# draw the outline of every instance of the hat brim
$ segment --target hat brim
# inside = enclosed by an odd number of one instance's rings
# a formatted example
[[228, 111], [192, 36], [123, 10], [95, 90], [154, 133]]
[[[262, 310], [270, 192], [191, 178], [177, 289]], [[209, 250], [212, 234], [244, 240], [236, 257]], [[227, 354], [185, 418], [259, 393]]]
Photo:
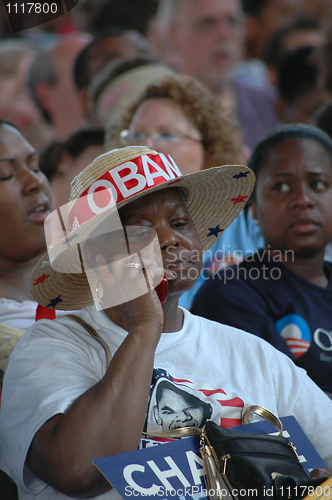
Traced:
[[[182, 188], [187, 192], [186, 205], [198, 233], [203, 252], [209, 249], [239, 214], [248, 200], [253, 189], [255, 181], [254, 173], [247, 167], [240, 165], [227, 165], [220, 167], [215, 167], [183, 176], [171, 181], [154, 186], [132, 196], [127, 200], [122, 201], [114, 208], [92, 218], [70, 233], [69, 237], [65, 238], [58, 242], [50, 252], [57, 256], [57, 266], [51, 265], [48, 252], [40, 259], [31, 274], [31, 288], [34, 299], [43, 306], [63, 310], [73, 310], [81, 309], [93, 303], [93, 298], [87, 278], [83, 268], [79, 244], [85, 242], [93, 230], [114, 211], [152, 192], [173, 187]], [[57, 271], [54, 267], [61, 268], [64, 272]]]

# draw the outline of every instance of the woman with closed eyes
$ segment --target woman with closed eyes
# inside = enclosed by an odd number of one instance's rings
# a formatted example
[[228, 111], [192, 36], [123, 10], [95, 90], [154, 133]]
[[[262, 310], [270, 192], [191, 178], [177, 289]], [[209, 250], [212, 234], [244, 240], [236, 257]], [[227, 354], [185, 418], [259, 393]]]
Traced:
[[[46, 178], [39, 168], [37, 153], [13, 124], [0, 120], [0, 219], [1, 223], [0, 256], [0, 323], [13, 333], [14, 337], [2, 337], [2, 349], [9, 349], [22, 334], [35, 320], [36, 303], [33, 299], [30, 288], [30, 273], [38, 259], [46, 247], [44, 232], [44, 221], [50, 213], [50, 188]], [[2, 356], [1, 362], [8, 363], [8, 356]], [[1, 366], [3, 371], [6, 366]]]
[[[39, 168], [37, 152], [23, 136], [16, 126], [0, 119], [0, 221], [1, 227], [0, 250], [0, 382], [7, 367], [10, 353], [27, 328], [34, 323], [37, 304], [32, 295], [30, 287], [30, 275], [33, 268], [46, 247], [44, 232], [44, 221], [50, 213], [50, 188], [46, 178]], [[0, 490], [6, 498], [16, 499], [16, 487], [0, 472]]]

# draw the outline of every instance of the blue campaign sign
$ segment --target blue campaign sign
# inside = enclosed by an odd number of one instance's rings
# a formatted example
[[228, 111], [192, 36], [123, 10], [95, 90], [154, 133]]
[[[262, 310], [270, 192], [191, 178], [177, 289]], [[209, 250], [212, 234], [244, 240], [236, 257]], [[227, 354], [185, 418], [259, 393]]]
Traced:
[[[199, 451], [199, 436], [195, 436], [159, 445], [159, 444], [135, 451], [98, 459], [94, 461], [97, 466], [105, 477], [124, 498], [132, 497], [141, 498], [152, 495], [161, 499], [196, 500], [207, 498], [207, 493], [205, 489], [205, 467]], [[324, 468], [326, 465], [313, 446], [293, 416], [281, 418], [284, 430], [283, 435], [294, 444], [302, 466], [309, 476], [310, 470], [314, 468]], [[264, 420], [232, 428], [237, 431], [257, 433], [274, 434], [276, 429], [272, 424]]]
[[150, 495], [154, 495], [158, 498], [163, 499], [197, 500], [207, 498], [204, 481], [205, 471], [204, 465], [199, 453], [199, 437], [195, 436], [135, 451], [98, 459], [94, 461], [97, 466], [106, 478], [124, 498], [132, 497], [139, 498], [145, 498]]

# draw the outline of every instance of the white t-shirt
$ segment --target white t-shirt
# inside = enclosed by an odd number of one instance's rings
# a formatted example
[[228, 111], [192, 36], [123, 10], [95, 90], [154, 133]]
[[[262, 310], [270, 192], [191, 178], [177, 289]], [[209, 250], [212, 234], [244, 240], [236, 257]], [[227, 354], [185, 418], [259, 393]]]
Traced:
[[[2, 324], [25, 331], [32, 325], [35, 323], [35, 319], [36, 311], [38, 304], [36, 301], [30, 300], [26, 300], [22, 302], [18, 302], [14, 300], [8, 299], [2, 297], [0, 300], [0, 324]], [[56, 317], [60, 317], [68, 314], [68, 311], [56, 311]], [[79, 311], [73, 311], [75, 314]]]
[[[28, 300], [21, 302], [5, 298], [0, 298], [0, 379], [1, 381], [8, 364], [10, 354], [18, 341], [27, 329], [35, 323], [35, 317], [38, 304], [36, 301]], [[61, 316], [68, 313], [64, 311], [57, 311], [56, 315], [60, 317]]]
[[[195, 316], [184, 310], [184, 323], [182, 329], [174, 333], [163, 333], [156, 350], [153, 376], [148, 413], [148, 431], [161, 430], [172, 425], [158, 409], [158, 387], [164, 385], [169, 391], [176, 386], [177, 394], [184, 393], [201, 401], [202, 411], [193, 425], [199, 425], [202, 415], [226, 427], [239, 424], [243, 408], [250, 404], [262, 405], [279, 416], [294, 415], [308, 437], [329, 467], [332, 467], [332, 401], [309, 379], [304, 370], [299, 368], [287, 357], [259, 338], [239, 330]], [[26, 332], [13, 351], [6, 374], [3, 392], [0, 423], [0, 438], [3, 454], [1, 467], [10, 474], [18, 486], [21, 500], [63, 500], [69, 498], [59, 493], [32, 474], [24, 464], [28, 449], [37, 430], [51, 417], [66, 410], [73, 401], [102, 378], [106, 369], [106, 355], [103, 347], [78, 324], [65, 316], [55, 321], [41, 320]], [[78, 314], [93, 326], [114, 354], [128, 333], [112, 322], [103, 311], [97, 312], [93, 304]], [[98, 500], [115, 498], [119, 495], [113, 490], [105, 494], [98, 496]]]
[[36, 301], [28, 300], [21, 302], [17, 302], [17, 301], [4, 298], [0, 298], [0, 323], [16, 328], [24, 330], [28, 329], [35, 321], [35, 317], [37, 305], [38, 305]]

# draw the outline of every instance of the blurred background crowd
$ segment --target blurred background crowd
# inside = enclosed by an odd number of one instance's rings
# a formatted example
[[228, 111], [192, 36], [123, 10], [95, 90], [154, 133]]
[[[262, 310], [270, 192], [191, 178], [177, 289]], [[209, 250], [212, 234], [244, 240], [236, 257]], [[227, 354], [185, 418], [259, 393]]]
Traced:
[[[312, 123], [319, 108], [330, 100], [332, 88], [332, 0], [80, 0], [77, 6], [68, 13], [40, 26], [13, 33], [4, 6], [0, 5], [0, 117], [17, 125], [30, 143], [41, 153], [55, 140], [61, 148], [71, 135], [82, 129], [102, 129], [106, 134], [106, 146], [112, 146], [116, 127], [122, 115], [150, 83], [176, 73], [187, 74], [197, 79], [209, 90], [220, 105], [222, 114], [230, 121], [238, 124], [245, 156], [250, 153], [264, 133], [279, 123]], [[65, 155], [63, 150], [58, 156], [58, 165], [53, 165], [52, 178], [62, 174], [62, 160]]]
[[[13, 33], [4, 5], [0, 3], [0, 118], [15, 125], [29, 145], [38, 154], [40, 168], [50, 185], [51, 197], [50, 209], [54, 210], [68, 202], [72, 180], [97, 156], [113, 148], [129, 145], [146, 145], [160, 152], [171, 155], [184, 174], [224, 164], [246, 164], [256, 146], [265, 134], [279, 125], [295, 123], [314, 125], [332, 135], [332, 0], [80, 0], [72, 10], [52, 21]], [[246, 217], [242, 212], [206, 257], [205, 274], [212, 274], [221, 267], [235, 263], [264, 245], [261, 229], [249, 211]], [[15, 305], [13, 321], [8, 321], [4, 301], [16, 299], [22, 287], [22, 274], [11, 294], [8, 287], [13, 281], [9, 268], [17, 273], [17, 261], [10, 267], [7, 256], [0, 265], [4, 272], [0, 322], [21, 328], [16, 322], [17, 310]], [[0, 145], [7, 156], [17, 152], [4, 131], [0, 136]], [[189, 294], [184, 294], [181, 304], [189, 308], [203, 280], [199, 280]], [[29, 256], [29, 270], [39, 256]], [[34, 301], [31, 316], [24, 329], [34, 320]], [[29, 291], [19, 300], [32, 299]], [[326, 246], [325, 256], [329, 259], [330, 245]], [[223, 258], [213, 259], [220, 251]], [[24, 15], [20, 23], [24, 29]]]

